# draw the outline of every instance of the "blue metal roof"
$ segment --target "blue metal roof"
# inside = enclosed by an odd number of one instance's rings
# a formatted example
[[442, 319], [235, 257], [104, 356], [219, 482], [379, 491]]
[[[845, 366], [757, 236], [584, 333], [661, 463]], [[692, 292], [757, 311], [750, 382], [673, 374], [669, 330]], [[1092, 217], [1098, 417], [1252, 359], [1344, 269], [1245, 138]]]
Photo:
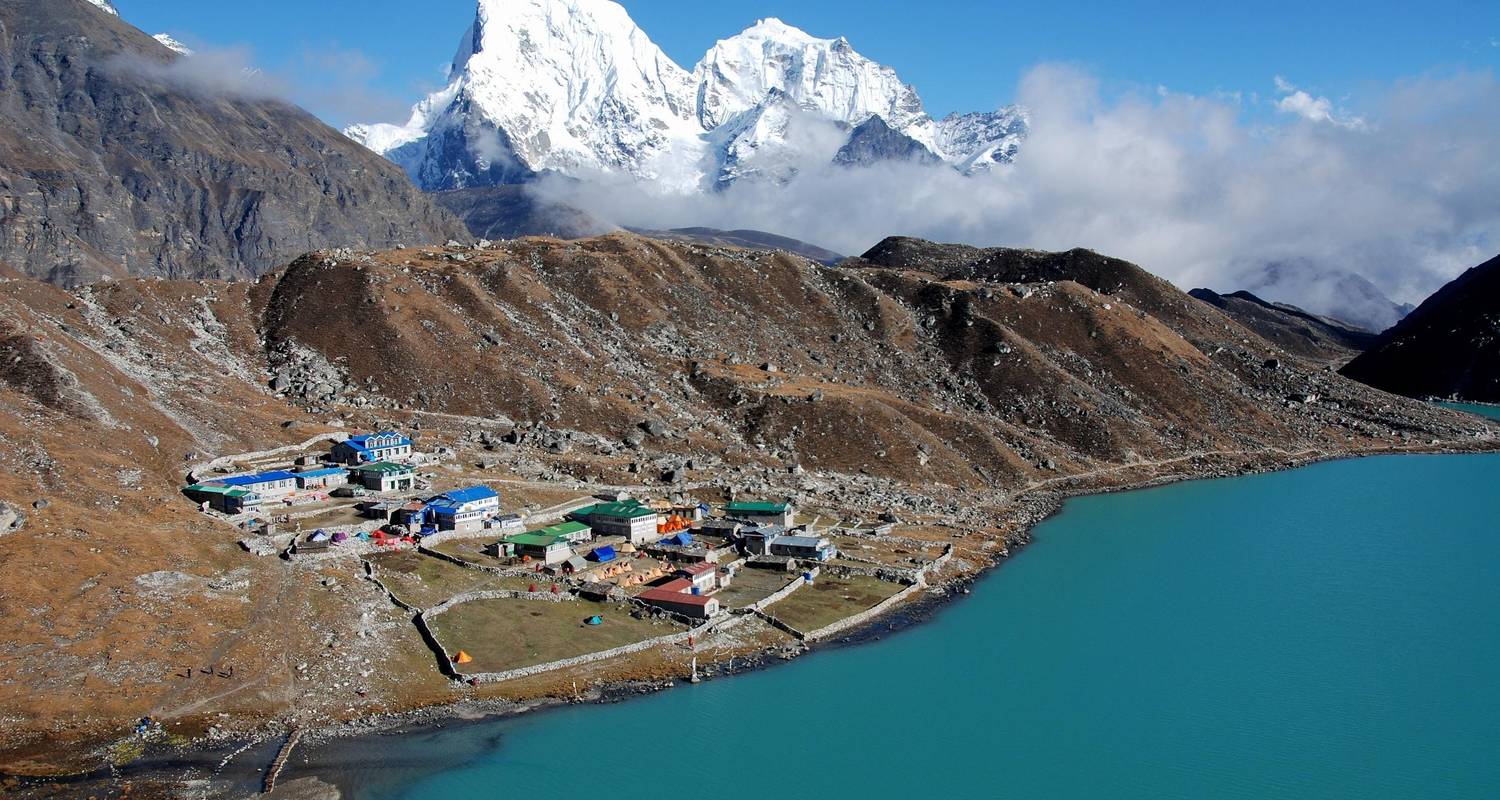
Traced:
[[451, 490], [431, 499], [430, 504], [435, 504], [445, 501], [455, 504], [461, 504], [496, 498], [498, 498], [498, 493], [486, 486], [474, 486], [466, 488]]
[[397, 437], [398, 441], [393, 445], [381, 445], [384, 446], [398, 446], [410, 444], [410, 438], [393, 431], [385, 431], [369, 434], [360, 434], [351, 436], [344, 442], [358, 449], [366, 449], [369, 438], [387, 437]]
[[251, 475], [238, 476], [222, 479], [221, 483], [232, 486], [245, 486], [284, 480], [292, 480], [296, 477], [292, 472], [277, 470]]
[[294, 474], [299, 477], [324, 477], [333, 475], [344, 474], [347, 469], [340, 467], [330, 467], [312, 470], [302, 471]]

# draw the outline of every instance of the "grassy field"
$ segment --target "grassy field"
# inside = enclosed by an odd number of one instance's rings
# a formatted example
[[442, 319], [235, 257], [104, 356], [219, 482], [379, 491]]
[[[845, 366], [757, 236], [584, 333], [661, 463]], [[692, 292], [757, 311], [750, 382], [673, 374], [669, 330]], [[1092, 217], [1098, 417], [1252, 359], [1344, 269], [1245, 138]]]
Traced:
[[744, 607], [760, 600], [779, 590], [799, 574], [777, 570], [745, 568], [736, 573], [730, 586], [718, 592], [715, 596], [723, 607]]
[[[527, 589], [531, 581], [517, 578], [509, 578], [466, 568], [410, 550], [372, 555], [369, 560], [376, 566], [376, 576], [403, 601], [419, 608], [428, 608], [442, 602], [459, 593], [487, 589]], [[544, 588], [551, 582], [538, 581], [538, 585]]]
[[839, 620], [866, 610], [905, 588], [899, 584], [861, 576], [847, 578], [819, 577], [813, 585], [803, 587], [765, 609], [769, 613], [800, 631], [811, 632]]
[[[630, 618], [627, 607], [583, 602], [558, 602], [515, 600], [487, 600], [462, 604], [435, 618], [431, 623], [438, 640], [451, 652], [463, 650], [475, 659], [461, 668], [469, 672], [500, 671], [582, 655], [684, 630], [681, 625]], [[604, 625], [586, 626], [584, 620], [595, 614], [604, 616]]]

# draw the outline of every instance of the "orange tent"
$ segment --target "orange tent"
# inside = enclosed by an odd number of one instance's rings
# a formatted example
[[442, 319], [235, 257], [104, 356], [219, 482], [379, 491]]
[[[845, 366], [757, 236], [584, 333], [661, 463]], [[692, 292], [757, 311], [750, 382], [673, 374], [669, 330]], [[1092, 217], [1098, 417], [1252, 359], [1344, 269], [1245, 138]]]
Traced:
[[453, 659], [456, 664], [466, 664], [472, 662], [473, 658], [461, 649]]

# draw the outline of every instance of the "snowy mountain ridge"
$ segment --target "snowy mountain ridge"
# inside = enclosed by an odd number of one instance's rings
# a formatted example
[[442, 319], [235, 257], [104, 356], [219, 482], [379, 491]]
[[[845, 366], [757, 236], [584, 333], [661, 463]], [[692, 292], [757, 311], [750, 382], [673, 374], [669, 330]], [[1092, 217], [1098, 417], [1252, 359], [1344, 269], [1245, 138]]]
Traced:
[[446, 86], [416, 103], [406, 124], [350, 125], [345, 134], [402, 166], [423, 189], [436, 190], [524, 182], [547, 172], [575, 177], [623, 175], [686, 193], [724, 187], [743, 179], [784, 181], [809, 166], [831, 163], [858, 127], [876, 117], [909, 144], [893, 149], [972, 173], [1012, 161], [1028, 129], [1025, 113], [1015, 108], [932, 120], [914, 88], [902, 82], [893, 69], [859, 55], [845, 38], [820, 39], [774, 18], [760, 20], [743, 32], [715, 43], [690, 72], [675, 64], [613, 0], [478, 0], [475, 20], [460, 42]]

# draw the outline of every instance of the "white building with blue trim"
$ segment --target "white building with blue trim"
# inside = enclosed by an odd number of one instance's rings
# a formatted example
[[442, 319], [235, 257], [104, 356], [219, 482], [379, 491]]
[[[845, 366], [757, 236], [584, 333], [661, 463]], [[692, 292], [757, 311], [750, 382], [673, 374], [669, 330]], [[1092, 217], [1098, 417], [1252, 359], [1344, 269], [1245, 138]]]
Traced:
[[500, 509], [500, 498], [497, 492], [487, 486], [474, 486], [449, 491], [429, 499], [425, 504], [424, 515], [427, 522], [444, 531], [475, 531], [483, 529], [485, 521], [497, 515]]
[[355, 465], [408, 458], [413, 454], [412, 443], [407, 436], [390, 431], [375, 433], [353, 435], [341, 442], [336, 443], [332, 449], [332, 458], [339, 463]]

